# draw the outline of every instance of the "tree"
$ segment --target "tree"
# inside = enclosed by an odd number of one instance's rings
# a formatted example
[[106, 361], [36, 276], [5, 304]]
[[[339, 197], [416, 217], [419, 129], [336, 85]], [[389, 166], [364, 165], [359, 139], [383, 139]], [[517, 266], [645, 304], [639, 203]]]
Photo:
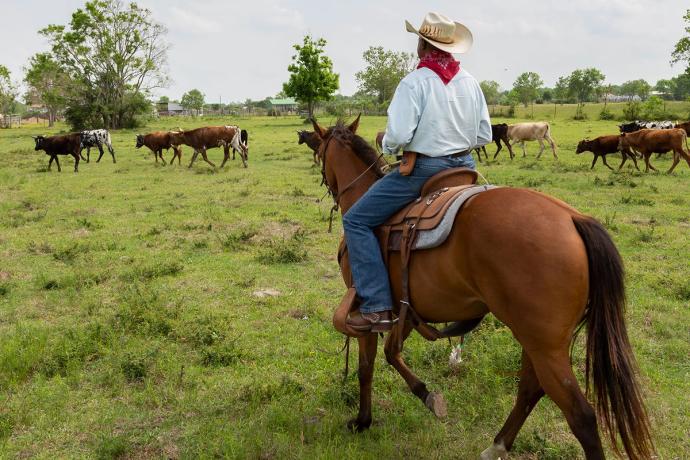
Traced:
[[11, 80], [11, 76], [9, 70], [4, 66], [0, 64], [0, 114], [9, 114], [13, 113], [16, 105], [17, 89]]
[[690, 73], [690, 8], [683, 18], [686, 23], [685, 31], [686, 35], [679, 40], [675, 46], [672, 56], [671, 64], [674, 64], [680, 62], [685, 62], [687, 66], [686, 73]]
[[203, 93], [197, 89], [192, 89], [183, 95], [181, 101], [181, 105], [186, 109], [195, 111], [195, 115], [198, 115], [203, 108], [205, 103], [205, 97]]
[[498, 102], [500, 95], [500, 86], [498, 82], [494, 81], [482, 81], [480, 84], [483, 93], [487, 104], [495, 106]]
[[572, 72], [568, 78], [568, 95], [576, 99], [580, 106], [585, 102], [591, 101], [599, 92], [602, 84], [605, 79], [605, 75], [597, 69], [593, 68], [587, 68], [585, 69], [578, 69]]
[[111, 128], [117, 128], [136, 125], [138, 115], [150, 113], [150, 104], [146, 103], [146, 97], [151, 90], [165, 86], [168, 81], [165, 69], [168, 46], [164, 39], [167, 29], [152, 19], [151, 12], [133, 3], [126, 4], [119, 0], [93, 0], [87, 2], [83, 8], [74, 12], [68, 25], [50, 25], [39, 32], [51, 42], [53, 58], [67, 73], [74, 84], [73, 89], [68, 96], [67, 118], [75, 129], [100, 126]]
[[356, 73], [355, 77], [358, 83], [359, 91], [363, 94], [375, 97], [380, 105], [390, 101], [398, 84], [409, 72], [413, 70], [416, 58], [412, 53], [390, 51], [380, 47], [371, 47], [363, 53], [363, 58], [367, 65], [365, 69]]
[[682, 74], [672, 79], [673, 85], [673, 99], [681, 101], [687, 99], [690, 95], [690, 70], [684, 74]]
[[331, 99], [332, 95], [339, 87], [339, 75], [332, 72], [332, 60], [324, 54], [325, 40], [321, 38], [314, 41], [310, 35], [305, 35], [302, 45], [297, 44], [292, 47], [298, 52], [292, 58], [292, 63], [287, 67], [290, 74], [289, 81], [283, 84], [285, 94], [307, 104], [309, 118], [313, 118], [314, 107], [317, 102]]
[[37, 103], [43, 105], [47, 110], [49, 127], [53, 126], [59, 112], [66, 107], [68, 93], [70, 84], [70, 80], [65, 70], [53, 59], [49, 53], [38, 53], [31, 58], [29, 62], [29, 66], [26, 72], [24, 80], [28, 87], [27, 100], [27, 104]]
[[170, 100], [168, 96], [161, 96], [159, 99], [158, 103], [162, 104], [166, 104], [170, 102]]
[[624, 82], [621, 86], [621, 90], [622, 94], [630, 96], [637, 96], [642, 99], [646, 99], [648, 97], [651, 90], [651, 85], [642, 79], [641, 79]]
[[525, 108], [536, 100], [539, 94], [539, 89], [543, 86], [543, 82], [538, 74], [533, 72], [525, 72], [518, 76], [513, 85], [513, 88], [519, 101], [524, 104]]

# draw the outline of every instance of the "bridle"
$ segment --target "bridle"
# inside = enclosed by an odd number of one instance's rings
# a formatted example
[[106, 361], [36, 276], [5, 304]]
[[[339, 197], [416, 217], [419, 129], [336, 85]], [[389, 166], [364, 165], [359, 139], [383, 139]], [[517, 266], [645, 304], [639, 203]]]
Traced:
[[378, 164], [383, 157], [384, 153], [382, 151], [374, 162], [370, 165], [358, 176], [340, 191], [334, 190], [328, 182], [326, 175], [326, 154], [331, 141], [334, 138], [332, 134], [320, 148], [322, 166], [321, 170], [322, 176], [322, 180], [321, 185], [326, 185], [327, 191], [324, 196], [329, 195], [333, 198], [334, 204], [330, 211], [328, 232], [332, 233], [332, 223], [334, 213], [338, 211], [340, 206], [340, 199], [367, 173]]

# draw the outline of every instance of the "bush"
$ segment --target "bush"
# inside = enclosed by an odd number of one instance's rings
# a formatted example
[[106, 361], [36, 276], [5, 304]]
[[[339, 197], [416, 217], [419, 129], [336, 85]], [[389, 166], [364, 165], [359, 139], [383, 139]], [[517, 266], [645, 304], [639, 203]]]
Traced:
[[607, 108], [602, 109], [599, 115], [599, 120], [613, 120], [615, 117], [613, 113], [606, 107]]
[[640, 118], [642, 107], [640, 102], [636, 101], [629, 101], [623, 111], [624, 119], [629, 120], [636, 120]]

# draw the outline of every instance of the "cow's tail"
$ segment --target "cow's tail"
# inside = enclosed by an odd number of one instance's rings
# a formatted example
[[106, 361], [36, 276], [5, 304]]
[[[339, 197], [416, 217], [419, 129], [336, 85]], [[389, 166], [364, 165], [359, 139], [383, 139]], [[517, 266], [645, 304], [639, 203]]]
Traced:
[[628, 457], [635, 460], [652, 458], [654, 447], [650, 434], [650, 426], [638, 381], [636, 364], [628, 337], [624, 314], [625, 310], [624, 270], [621, 258], [611, 238], [601, 224], [592, 218], [583, 216], [573, 216], [573, 222], [584, 243], [588, 261], [589, 275], [589, 295], [587, 308], [581, 323], [587, 325], [585, 377], [587, 393], [593, 384], [597, 411], [615, 451], [619, 451], [616, 435], [618, 433]]

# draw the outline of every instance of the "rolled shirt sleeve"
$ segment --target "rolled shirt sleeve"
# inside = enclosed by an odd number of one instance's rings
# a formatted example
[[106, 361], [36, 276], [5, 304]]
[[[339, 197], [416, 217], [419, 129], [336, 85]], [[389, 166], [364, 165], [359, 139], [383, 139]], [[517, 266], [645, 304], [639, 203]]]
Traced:
[[411, 142], [417, 128], [421, 114], [421, 105], [417, 91], [404, 81], [401, 81], [396, 90], [388, 109], [388, 118], [386, 130], [382, 144], [384, 153], [391, 154], [395, 154], [402, 148]]

